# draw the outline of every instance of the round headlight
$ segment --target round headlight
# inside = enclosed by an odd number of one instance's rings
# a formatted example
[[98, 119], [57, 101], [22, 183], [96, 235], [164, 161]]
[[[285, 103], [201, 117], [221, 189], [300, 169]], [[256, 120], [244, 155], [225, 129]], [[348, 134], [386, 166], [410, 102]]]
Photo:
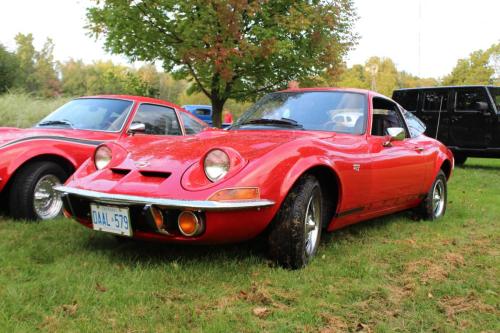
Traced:
[[99, 170], [100, 170], [108, 166], [111, 161], [112, 157], [112, 152], [110, 148], [106, 146], [101, 146], [97, 148], [97, 149], [94, 156], [94, 161], [95, 167]]
[[204, 170], [207, 177], [210, 181], [215, 182], [221, 179], [226, 175], [229, 170], [230, 166], [230, 162], [229, 157], [225, 152], [219, 149], [214, 149], [207, 154], [204, 160]]

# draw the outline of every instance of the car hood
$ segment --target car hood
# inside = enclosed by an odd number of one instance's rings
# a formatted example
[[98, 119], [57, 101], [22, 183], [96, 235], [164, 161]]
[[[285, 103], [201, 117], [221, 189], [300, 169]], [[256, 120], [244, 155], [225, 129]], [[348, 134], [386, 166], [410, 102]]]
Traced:
[[213, 130], [208, 130], [193, 136], [173, 137], [158, 140], [147, 136], [140, 136], [130, 137], [124, 140], [118, 142], [128, 153], [127, 161], [135, 163], [141, 162], [147, 164], [149, 168], [159, 171], [161, 170], [170, 171], [172, 167], [184, 169], [198, 161], [209, 151], [216, 148], [229, 149], [236, 151], [244, 160], [250, 160], [264, 155], [282, 144], [304, 137], [331, 137], [332, 133], [319, 132], [315, 133], [303, 131], [267, 131], [233, 130], [229, 131]]

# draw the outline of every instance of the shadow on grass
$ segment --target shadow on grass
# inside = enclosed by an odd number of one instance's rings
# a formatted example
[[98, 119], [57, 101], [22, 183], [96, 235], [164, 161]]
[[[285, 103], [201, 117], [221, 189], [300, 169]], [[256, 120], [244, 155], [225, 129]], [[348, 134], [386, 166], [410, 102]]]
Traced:
[[470, 164], [465, 164], [461, 166], [459, 166], [455, 167], [459, 169], [470, 170], [477, 170], [496, 171], [500, 171], [500, 164], [499, 166], [491, 165], [487, 165], [472, 163]]
[[[107, 235], [93, 233], [82, 243], [84, 251], [99, 252], [108, 257], [113, 263], [131, 266], [143, 265], [147, 266], [154, 265], [163, 265], [174, 262], [181, 262], [185, 264], [203, 264], [216, 266], [243, 261], [248, 263], [272, 265], [267, 259], [267, 250], [265, 233], [255, 239], [243, 243], [219, 245], [193, 245], [152, 242], [129, 239], [117, 238]], [[355, 242], [362, 238], [367, 239], [364, 235], [370, 231], [387, 228], [402, 218], [407, 219], [409, 223], [413, 221], [411, 212], [406, 211], [352, 225], [342, 229], [322, 235], [322, 246], [327, 246], [336, 241]]]

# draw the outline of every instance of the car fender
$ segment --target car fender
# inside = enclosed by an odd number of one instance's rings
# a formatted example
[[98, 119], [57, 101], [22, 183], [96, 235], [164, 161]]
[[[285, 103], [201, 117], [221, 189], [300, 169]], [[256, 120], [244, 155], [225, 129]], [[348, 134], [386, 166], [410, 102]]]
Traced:
[[[0, 177], [2, 180], [0, 183], [0, 191], [6, 185], [17, 170], [28, 162], [39, 157], [49, 157], [62, 159], [67, 161], [75, 169], [79, 164], [77, 160], [63, 149], [56, 146], [48, 140], [45, 142], [38, 141], [36, 147], [34, 147], [27, 142], [9, 147], [9, 148], [0, 150], [0, 154], [2, 162], [0, 162]], [[39, 148], [43, 146], [43, 150]]]

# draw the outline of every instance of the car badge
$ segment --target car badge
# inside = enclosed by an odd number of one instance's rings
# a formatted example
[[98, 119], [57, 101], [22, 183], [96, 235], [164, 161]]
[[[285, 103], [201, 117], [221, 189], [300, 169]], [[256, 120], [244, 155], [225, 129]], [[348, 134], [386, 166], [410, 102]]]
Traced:
[[355, 172], [359, 172], [360, 170], [360, 164], [353, 164], [353, 168]]
[[134, 163], [136, 167], [141, 168], [142, 168], [146, 167], [150, 165], [150, 162], [148, 161], [138, 161]]

